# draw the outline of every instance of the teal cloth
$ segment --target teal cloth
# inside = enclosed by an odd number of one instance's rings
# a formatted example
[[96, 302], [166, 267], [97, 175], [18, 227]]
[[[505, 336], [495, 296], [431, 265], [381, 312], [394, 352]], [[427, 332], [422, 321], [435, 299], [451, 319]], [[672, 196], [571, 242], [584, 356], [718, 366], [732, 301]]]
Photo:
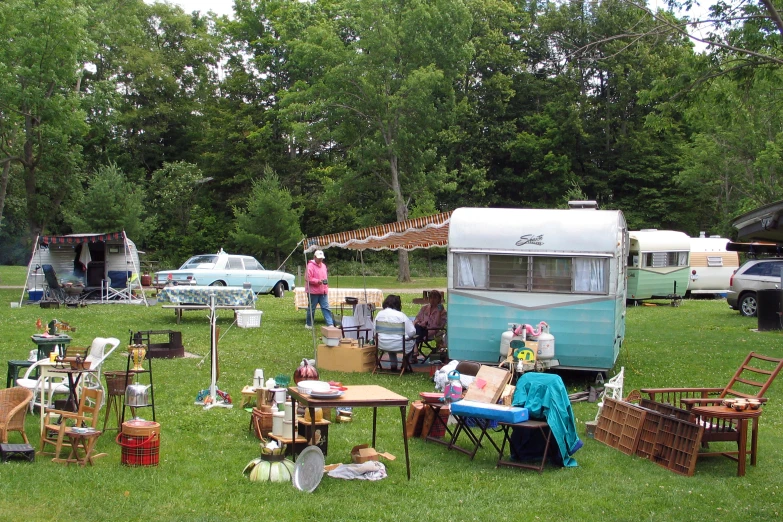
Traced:
[[546, 420], [558, 445], [562, 458], [565, 467], [577, 467], [577, 462], [571, 455], [577, 451], [584, 443], [577, 437], [575, 419], [566, 388], [560, 376], [556, 375], [530, 372], [523, 374], [517, 383], [512, 405], [528, 408], [530, 419]]

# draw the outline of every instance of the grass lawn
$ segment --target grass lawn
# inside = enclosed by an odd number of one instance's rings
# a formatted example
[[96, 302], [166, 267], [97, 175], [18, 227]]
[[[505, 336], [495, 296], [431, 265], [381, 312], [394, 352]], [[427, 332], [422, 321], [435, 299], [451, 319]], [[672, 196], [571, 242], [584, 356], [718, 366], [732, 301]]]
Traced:
[[[582, 402], [573, 405], [585, 445], [575, 456], [580, 467], [568, 469], [547, 467], [542, 475], [527, 470], [495, 469], [496, 452], [488, 445], [471, 462], [466, 455], [417, 439], [410, 440], [412, 480], [407, 481], [398, 409], [379, 408], [377, 449], [397, 455], [397, 461], [386, 462], [389, 478], [376, 482], [324, 479], [313, 494], [300, 493], [289, 484], [250, 483], [242, 474], [244, 465], [258, 455], [258, 442], [248, 430], [250, 414], [238, 408], [205, 410], [193, 404], [196, 394], [210, 384], [208, 364], [199, 364], [208, 349], [208, 323], [203, 311], [186, 313], [182, 325], [175, 325], [173, 313], [158, 306], [94, 305], [79, 309], [10, 308], [8, 303], [19, 299], [17, 290], [0, 290], [0, 350], [4, 359], [25, 359], [34, 346], [29, 340], [39, 316], [44, 322], [57, 318], [77, 327], [73, 344], [87, 346], [95, 336], [118, 337], [123, 343], [103, 369], [124, 369], [126, 360], [119, 351], [127, 343], [130, 330], [181, 329], [186, 350], [200, 357], [153, 361], [157, 419], [162, 427], [159, 467], [129, 468], [120, 465], [121, 448], [114, 442], [116, 431], [102, 435], [97, 448], [109, 454], [88, 468], [66, 467], [39, 456], [34, 464], [15, 461], [0, 467], [0, 520], [52, 520], [66, 517], [73, 520], [268, 520], [571, 520], [780, 520], [783, 515], [783, 377], [769, 391], [770, 402], [761, 418], [758, 467], [749, 466], [745, 478], [736, 477], [736, 463], [724, 458], [700, 459], [693, 477], [678, 476], [645, 459], [630, 457], [584, 436], [584, 422], [595, 417], [596, 405]], [[752, 332], [755, 322], [729, 310], [724, 301], [684, 301], [681, 307], [629, 307], [626, 341], [616, 365], [626, 367], [626, 393], [634, 388], [661, 386], [724, 386], [749, 350], [782, 357], [781, 332]], [[260, 296], [258, 306], [264, 313], [261, 329], [233, 328], [231, 312], [220, 312], [220, 387], [239, 401], [241, 387], [251, 383], [254, 368], [263, 368], [267, 376], [292, 373], [302, 357], [314, 357], [312, 332], [304, 329], [304, 311], [294, 311], [292, 294], [282, 299]], [[327, 463], [348, 462], [350, 447], [371, 441], [372, 410], [360, 409], [352, 423], [331, 425]], [[323, 371], [320, 378], [352, 384], [380, 384], [413, 400], [421, 392], [435, 389], [426, 374], [377, 376]], [[581, 391], [592, 382], [594, 375], [563, 374], [569, 392]], [[27, 432], [34, 446], [38, 441], [38, 416], [27, 415]], [[413, 314], [419, 308], [410, 303], [415, 294], [403, 295], [406, 313]], [[443, 287], [443, 281], [430, 281], [422, 287]]]

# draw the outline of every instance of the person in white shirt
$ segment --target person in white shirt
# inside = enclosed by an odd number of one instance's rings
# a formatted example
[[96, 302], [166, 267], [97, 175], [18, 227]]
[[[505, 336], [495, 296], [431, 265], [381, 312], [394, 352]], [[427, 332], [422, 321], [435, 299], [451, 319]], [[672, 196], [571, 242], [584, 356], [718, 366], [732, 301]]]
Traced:
[[[378, 322], [395, 323], [405, 323], [405, 337], [404, 356], [408, 356], [413, 350], [415, 343], [416, 330], [411, 320], [401, 310], [401, 299], [399, 295], [388, 295], [383, 302], [383, 309], [376, 315], [375, 320], [376, 329]], [[398, 361], [397, 352], [403, 352], [403, 341], [401, 336], [397, 335], [378, 333], [378, 343], [380, 348], [389, 353], [392, 372], [396, 370]]]

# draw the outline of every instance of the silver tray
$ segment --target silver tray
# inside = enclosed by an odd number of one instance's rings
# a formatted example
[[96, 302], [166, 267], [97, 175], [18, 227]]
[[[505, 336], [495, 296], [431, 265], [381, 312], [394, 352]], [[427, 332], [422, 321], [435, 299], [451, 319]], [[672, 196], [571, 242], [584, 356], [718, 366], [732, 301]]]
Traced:
[[296, 488], [302, 491], [311, 492], [315, 490], [323, 477], [325, 460], [322, 452], [320, 448], [316, 446], [309, 446], [299, 454], [294, 466], [293, 483]]

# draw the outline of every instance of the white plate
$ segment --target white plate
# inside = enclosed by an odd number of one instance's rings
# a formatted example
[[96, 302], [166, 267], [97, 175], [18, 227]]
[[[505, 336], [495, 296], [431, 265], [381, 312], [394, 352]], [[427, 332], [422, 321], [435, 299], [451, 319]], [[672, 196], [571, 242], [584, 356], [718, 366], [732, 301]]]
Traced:
[[343, 395], [344, 391], [337, 390], [335, 391], [330, 391], [326, 392], [320, 391], [311, 391], [310, 396], [314, 398], [327, 399], [337, 398]]

